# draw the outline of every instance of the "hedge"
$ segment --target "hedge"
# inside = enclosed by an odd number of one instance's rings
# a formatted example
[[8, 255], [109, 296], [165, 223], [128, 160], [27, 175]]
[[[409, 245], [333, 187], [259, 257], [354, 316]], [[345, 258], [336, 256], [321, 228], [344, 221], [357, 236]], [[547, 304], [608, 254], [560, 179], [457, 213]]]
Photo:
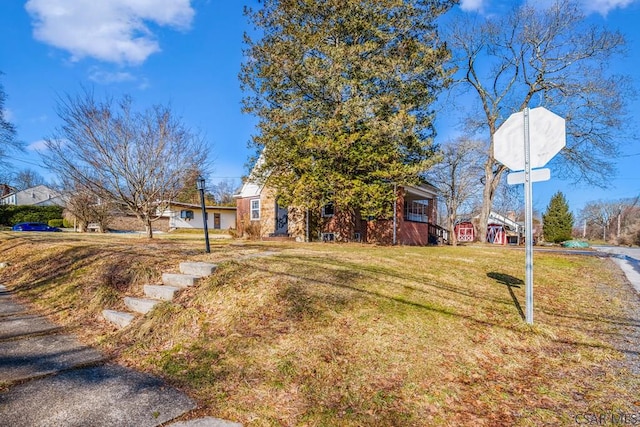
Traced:
[[0, 205], [0, 225], [11, 226], [21, 222], [40, 222], [47, 223], [51, 220], [60, 219], [62, 216], [63, 208], [59, 206], [34, 206], [26, 205], [22, 206], [8, 205]]
[[48, 221], [48, 225], [52, 227], [59, 227], [57, 228], [63, 227], [63, 222], [64, 222], [62, 218], [58, 218], [60, 219], [52, 219]]

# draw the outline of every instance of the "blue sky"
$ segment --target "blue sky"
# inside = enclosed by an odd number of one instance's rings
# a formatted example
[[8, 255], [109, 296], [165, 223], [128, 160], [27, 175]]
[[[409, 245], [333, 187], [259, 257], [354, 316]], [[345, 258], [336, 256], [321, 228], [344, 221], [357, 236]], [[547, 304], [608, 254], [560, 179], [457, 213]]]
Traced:
[[[245, 4], [257, 5], [257, 0], [117, 0], [101, 1], [79, 0], [0, 1], [0, 70], [5, 74], [0, 78], [8, 97], [5, 114], [17, 127], [19, 138], [27, 144], [27, 151], [10, 156], [15, 170], [33, 169], [50, 178], [39, 166], [37, 149], [58, 124], [55, 108], [56, 98], [66, 93], [77, 94], [83, 86], [92, 87], [98, 95], [130, 94], [139, 108], [157, 103], [169, 104], [188, 126], [203, 132], [209, 144], [214, 167], [210, 175], [211, 183], [226, 178], [240, 179], [247, 172], [245, 165], [251, 153], [246, 144], [254, 130], [255, 119], [240, 112], [242, 95], [237, 77], [242, 59], [242, 34], [251, 29], [242, 13]], [[618, 160], [619, 174], [607, 190], [571, 185], [552, 177], [551, 181], [534, 185], [534, 207], [541, 211], [545, 210], [551, 196], [559, 189], [564, 192], [572, 209], [577, 212], [589, 200], [631, 197], [640, 194], [640, 143], [633, 141]], [[593, 21], [623, 32], [629, 40], [630, 56], [615, 66], [630, 74], [640, 89], [640, 0], [584, 0], [585, 11]], [[470, 13], [495, 14], [505, 10], [511, 2], [503, 0], [462, 0], [459, 12]], [[444, 142], [449, 134], [446, 123], [439, 121], [439, 142]], [[633, 104], [633, 122], [640, 112], [640, 102]], [[549, 0], [537, 0], [537, 5]]]

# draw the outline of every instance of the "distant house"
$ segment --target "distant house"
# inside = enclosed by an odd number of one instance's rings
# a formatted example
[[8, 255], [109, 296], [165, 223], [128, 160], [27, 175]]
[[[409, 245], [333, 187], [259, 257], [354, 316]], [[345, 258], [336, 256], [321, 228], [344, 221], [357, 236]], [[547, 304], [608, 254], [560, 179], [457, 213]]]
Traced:
[[396, 188], [395, 218], [378, 219], [364, 218], [356, 212], [341, 211], [331, 203], [326, 205], [315, 215], [296, 207], [279, 205], [276, 201], [276, 195], [272, 189], [259, 184], [249, 179], [244, 184], [239, 194], [235, 195], [237, 202], [237, 219], [238, 233], [243, 236], [249, 229], [263, 239], [278, 238], [287, 238], [299, 241], [308, 241], [312, 240], [412, 245], [436, 244], [447, 238], [445, 230], [436, 224], [437, 200], [437, 189], [428, 183], [418, 186], [400, 186]]
[[[524, 228], [522, 224], [515, 221], [515, 215], [512, 213], [506, 216], [500, 214], [491, 210], [488, 220], [486, 242], [488, 243], [501, 245], [512, 244], [519, 244], [523, 242]], [[455, 226], [456, 237], [458, 242], [472, 242], [476, 240], [476, 231], [479, 220], [479, 215], [472, 219], [461, 219]]]
[[15, 192], [16, 190], [12, 187], [6, 184], [0, 184], [0, 198], [2, 198], [10, 194]]
[[20, 191], [14, 191], [1, 197], [0, 198], [0, 205], [19, 205], [48, 206], [55, 205], [64, 207], [66, 203], [61, 194], [54, 190], [44, 185], [40, 185]]
[[491, 210], [489, 217], [487, 228], [487, 243], [490, 243], [503, 245], [510, 244], [520, 244], [523, 240], [524, 229], [523, 225], [515, 221], [515, 215], [504, 216]]
[[[169, 217], [169, 229], [204, 229], [204, 222], [202, 216], [202, 210], [200, 205], [194, 204], [175, 202], [171, 202], [168, 208], [163, 215]], [[211, 230], [227, 230], [236, 228], [236, 207], [232, 206], [205, 206], [207, 221], [207, 227]]]

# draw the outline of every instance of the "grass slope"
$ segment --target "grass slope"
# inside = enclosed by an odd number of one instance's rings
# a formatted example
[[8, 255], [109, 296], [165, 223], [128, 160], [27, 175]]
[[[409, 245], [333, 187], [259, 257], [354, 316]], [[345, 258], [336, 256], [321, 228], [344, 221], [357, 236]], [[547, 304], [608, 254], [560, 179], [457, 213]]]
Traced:
[[[108, 236], [28, 236], [0, 233], [0, 260], [11, 264], [0, 272], [0, 281], [90, 343], [109, 351], [118, 362], [163, 376], [198, 400], [201, 414], [240, 421], [248, 426], [293, 425], [327, 426], [520, 425], [573, 425], [594, 415], [640, 414], [637, 343], [640, 337], [639, 300], [610, 260], [537, 251], [535, 255], [535, 327], [524, 325], [524, 254], [521, 250], [487, 247], [380, 247], [360, 245], [214, 242], [211, 255], [202, 254], [201, 243], [186, 236], [149, 240]], [[164, 303], [129, 328], [119, 332], [100, 319], [102, 308], [122, 308], [122, 295], [141, 295], [143, 284], [157, 282], [163, 271], [175, 271], [180, 260], [211, 260], [221, 265], [216, 274], [196, 288], [184, 291], [176, 301]], [[271, 257], [246, 257], [264, 251], [277, 252]]]

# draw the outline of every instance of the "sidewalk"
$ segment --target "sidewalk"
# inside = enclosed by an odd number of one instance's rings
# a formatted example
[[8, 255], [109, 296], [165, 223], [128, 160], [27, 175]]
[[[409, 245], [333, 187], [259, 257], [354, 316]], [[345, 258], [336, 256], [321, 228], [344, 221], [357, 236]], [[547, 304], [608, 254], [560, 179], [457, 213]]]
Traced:
[[615, 263], [619, 266], [626, 276], [629, 281], [639, 294], [640, 292], [640, 249], [636, 248], [601, 246], [593, 246], [597, 251], [609, 254]]
[[[43, 317], [29, 313], [28, 308], [16, 302], [10, 291], [0, 284], [0, 426], [24, 427], [45, 426], [110, 426], [152, 427], [162, 425], [196, 408], [195, 402], [178, 390], [168, 386], [156, 377], [107, 362], [103, 354], [78, 342], [73, 336], [61, 333], [61, 329]], [[172, 424], [176, 427], [232, 427], [241, 425], [210, 417]]]

